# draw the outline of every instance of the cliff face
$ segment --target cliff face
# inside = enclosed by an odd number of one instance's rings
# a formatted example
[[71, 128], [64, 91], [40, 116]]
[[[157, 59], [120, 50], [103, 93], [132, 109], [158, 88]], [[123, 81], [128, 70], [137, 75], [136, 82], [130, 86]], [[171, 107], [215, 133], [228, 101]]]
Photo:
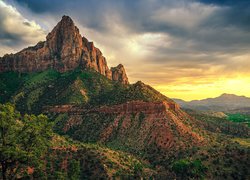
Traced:
[[[86, 135], [88, 130], [91, 128], [96, 133], [96, 137], [92, 136], [96, 142], [109, 143], [114, 142], [128, 145], [132, 148], [136, 147], [140, 150], [149, 149], [147, 150], [152, 151], [152, 147], [158, 147], [164, 151], [192, 146], [200, 145], [204, 143], [204, 139], [200, 134], [195, 132], [196, 122], [189, 115], [182, 111], [177, 103], [165, 101], [153, 102], [135, 101], [126, 102], [126, 103], [110, 106], [103, 106], [91, 109], [86, 109], [82, 107], [69, 105], [53, 106], [45, 108], [45, 112], [60, 113], [68, 113], [68, 120], [64, 123], [62, 131], [66, 133], [72, 129], [76, 132], [73, 136], [77, 139], [85, 141], [85, 137], [91, 136], [91, 134]], [[79, 131], [86, 134], [82, 136], [78, 135]], [[106, 119], [112, 119], [109, 121]], [[88, 125], [88, 120], [90, 124]]]
[[111, 69], [112, 75], [112, 79], [116, 81], [122, 82], [124, 84], [129, 84], [127, 76], [125, 70], [124, 66], [121, 64], [120, 64], [116, 67], [112, 67]]
[[146, 102], [138, 100], [133, 100], [135, 101], [130, 101], [125, 103], [111, 106], [102, 106], [97, 108], [89, 109], [82, 108], [77, 106], [69, 105], [63, 105], [51, 106], [45, 107], [45, 111], [50, 112], [61, 113], [78, 114], [80, 115], [88, 113], [94, 113], [99, 112], [97, 113], [112, 114], [130, 114], [134, 113], [155, 114], [161, 113], [169, 111], [176, 111], [180, 110], [180, 108], [177, 103], [164, 101], [154, 102]]
[[6, 55], [0, 59], [0, 72], [10, 71], [23, 72], [37, 72], [52, 68], [60, 72], [65, 72], [74, 69], [78, 67], [85, 69], [86, 68], [91, 68], [110, 79], [121, 82], [121, 83], [128, 84], [128, 79], [124, 67], [117, 69], [119, 70], [112, 71], [108, 68], [106, 60], [102, 53], [99, 49], [94, 46], [93, 42], [89, 42], [86, 38], [81, 36], [78, 28], [74, 24], [71, 18], [67, 16], [63, 16], [62, 19], [47, 36], [45, 42], [40, 42], [36, 45], [32, 47], [29, 47], [15, 54], [10, 54]]

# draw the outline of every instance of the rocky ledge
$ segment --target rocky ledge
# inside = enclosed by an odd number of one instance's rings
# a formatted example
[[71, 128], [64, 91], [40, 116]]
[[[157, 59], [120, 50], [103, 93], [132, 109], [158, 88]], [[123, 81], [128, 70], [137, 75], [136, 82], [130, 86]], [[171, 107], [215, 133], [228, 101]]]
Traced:
[[147, 102], [141, 101], [137, 100], [139, 101], [132, 101], [121, 104], [110, 106], [102, 106], [98, 108], [88, 109], [82, 108], [77, 106], [69, 105], [61, 105], [49, 107], [45, 107], [45, 111], [49, 112], [62, 113], [79, 114], [94, 113], [99, 112], [97, 113], [114, 114], [129, 114], [136, 113], [153, 114], [157, 114], [166, 112], [170, 110], [174, 111], [178, 111], [180, 109], [178, 105], [176, 103], [172, 102], [161, 101], [159, 102]]

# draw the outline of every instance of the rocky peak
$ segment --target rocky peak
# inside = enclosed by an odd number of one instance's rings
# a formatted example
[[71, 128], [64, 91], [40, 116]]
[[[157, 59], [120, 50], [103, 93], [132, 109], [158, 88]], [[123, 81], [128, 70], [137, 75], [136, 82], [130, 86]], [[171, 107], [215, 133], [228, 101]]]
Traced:
[[110, 79], [115, 81], [119, 81], [124, 84], [128, 84], [128, 79], [123, 66], [118, 64], [111, 72], [107, 65], [106, 59], [98, 48], [95, 47], [93, 42], [89, 42], [86, 38], [81, 36], [79, 29], [75, 25], [72, 19], [68, 16], [63, 16], [61, 20], [46, 37], [46, 41], [40, 42], [35, 46], [27, 48], [15, 54], [6, 55], [0, 59], [0, 72], [10, 71], [25, 72], [34, 72], [43, 71], [52, 68], [60, 72], [65, 72], [80, 67], [83, 69], [89, 68], [93, 69]]
[[128, 78], [126, 74], [124, 66], [121, 64], [117, 65], [119, 66], [113, 67], [111, 69], [112, 75], [112, 79], [116, 81], [122, 82], [124, 84], [129, 84]]
[[[66, 16], [63, 16], [61, 20], [47, 36], [46, 38], [48, 45], [52, 51], [56, 52], [60, 52], [66, 49], [63, 49], [68, 47], [65, 47], [65, 46], [70, 45], [72, 46], [67, 49], [80, 48], [82, 48], [82, 38], [79, 32], [79, 29], [75, 26], [73, 21], [70, 17]], [[73, 47], [76, 46], [78, 47]]]
[[75, 26], [73, 21], [70, 17], [66, 16], [63, 16], [61, 20], [47, 36], [46, 39], [47, 44], [48, 48], [50, 51], [50, 55], [55, 60], [54, 62], [54, 68], [62, 72], [76, 68], [81, 62], [83, 45], [82, 38], [79, 32], [79, 29]]

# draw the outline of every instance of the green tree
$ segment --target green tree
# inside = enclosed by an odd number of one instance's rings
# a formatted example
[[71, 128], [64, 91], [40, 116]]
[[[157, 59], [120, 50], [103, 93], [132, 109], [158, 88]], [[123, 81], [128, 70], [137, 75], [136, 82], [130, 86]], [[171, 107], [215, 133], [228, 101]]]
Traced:
[[0, 104], [0, 159], [2, 175], [3, 180], [10, 179], [22, 176], [27, 175], [27, 168], [30, 167], [34, 168], [35, 172], [41, 170], [43, 166], [42, 156], [44, 156], [48, 148], [50, 140], [52, 133], [52, 124], [48, 122], [48, 118], [43, 115], [34, 116], [36, 115], [27, 115], [21, 116], [19, 112], [16, 112], [15, 107], [10, 104]]
[[74, 159], [69, 162], [68, 176], [70, 180], [76, 180], [80, 179], [80, 171], [81, 173], [80, 166], [80, 162]]
[[202, 178], [204, 176], [207, 169], [202, 163], [200, 160], [196, 160], [192, 161], [187, 159], [183, 159], [176, 161], [173, 165], [172, 169], [173, 169], [177, 176], [181, 177], [181, 179], [187, 179], [188, 177], [195, 178]]

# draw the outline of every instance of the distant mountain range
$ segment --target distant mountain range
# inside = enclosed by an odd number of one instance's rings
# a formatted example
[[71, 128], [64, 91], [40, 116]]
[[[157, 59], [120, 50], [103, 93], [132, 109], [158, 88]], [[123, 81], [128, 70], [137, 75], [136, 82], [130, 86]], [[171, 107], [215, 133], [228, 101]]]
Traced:
[[227, 94], [225, 93], [215, 98], [209, 98], [201, 100], [183, 101], [185, 100], [177, 99], [172, 99], [176, 102], [183, 108], [189, 109], [200, 110], [218, 111], [229, 112], [245, 111], [250, 112], [250, 98], [245, 96], [239, 96], [232, 94]]

